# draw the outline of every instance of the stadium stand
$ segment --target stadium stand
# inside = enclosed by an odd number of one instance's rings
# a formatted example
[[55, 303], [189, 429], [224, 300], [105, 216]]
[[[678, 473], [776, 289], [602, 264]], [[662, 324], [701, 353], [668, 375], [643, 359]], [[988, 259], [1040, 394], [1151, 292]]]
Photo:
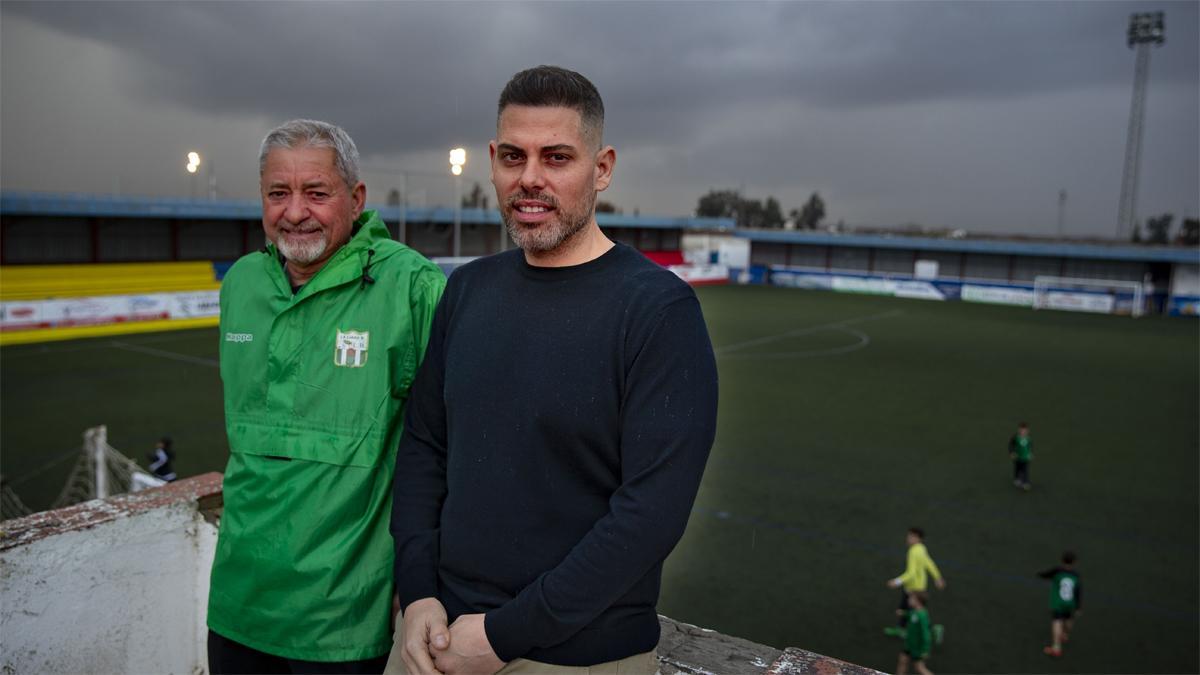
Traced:
[[95, 296], [210, 290], [218, 290], [221, 284], [216, 280], [213, 263], [205, 262], [161, 262], [145, 263], [0, 266], [0, 301], [33, 300]]
[[0, 266], [0, 345], [177, 329], [216, 325], [218, 281], [213, 263], [206, 262], [171, 262]]

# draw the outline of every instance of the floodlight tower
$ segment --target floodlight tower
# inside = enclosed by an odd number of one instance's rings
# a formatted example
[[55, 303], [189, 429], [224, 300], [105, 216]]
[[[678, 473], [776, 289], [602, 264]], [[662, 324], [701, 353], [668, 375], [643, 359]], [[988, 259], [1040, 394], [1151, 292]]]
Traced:
[[1124, 164], [1117, 228], [1117, 239], [1127, 238], [1134, 227], [1144, 119], [1145, 96], [1151, 45], [1160, 45], [1165, 41], [1163, 12], [1133, 13], [1130, 18], [1127, 36], [1128, 47], [1135, 50], [1135, 76]]
[[460, 147], [451, 150], [449, 154], [449, 160], [454, 178], [454, 213], [453, 256], [458, 258], [461, 254], [461, 177], [466, 160], [466, 150]]

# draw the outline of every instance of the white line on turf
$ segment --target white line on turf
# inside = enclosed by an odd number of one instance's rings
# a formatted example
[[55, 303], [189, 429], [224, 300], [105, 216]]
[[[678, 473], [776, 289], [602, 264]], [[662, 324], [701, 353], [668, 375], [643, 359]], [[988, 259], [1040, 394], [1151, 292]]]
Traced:
[[[35, 343], [5, 347], [4, 354], [5, 359], [23, 358], [33, 356], [53, 355], [74, 352], [110, 348], [114, 346], [113, 341], [94, 338], [82, 338], [61, 342], [55, 342]], [[136, 341], [127, 343], [140, 345], [145, 344], [163, 342], [172, 342], [188, 337], [188, 333], [196, 329], [188, 329], [183, 331], [167, 331], [151, 334], [132, 334], [126, 337], [135, 337]], [[82, 340], [86, 340], [85, 344], [79, 344]]]
[[752, 339], [720, 347], [713, 351], [718, 355], [725, 355], [732, 352], [751, 347], [832, 329], [840, 329], [857, 323], [890, 317], [903, 314], [904, 310], [892, 310], [886, 312], [843, 320], [820, 325], [796, 329], [782, 333]]
[[768, 359], [805, 358], [840, 355], [866, 348], [871, 342], [869, 335], [862, 331], [845, 327], [838, 327], [827, 329], [843, 332], [858, 338], [856, 342], [841, 346], [816, 350], [760, 353], [717, 354], [727, 359]]
[[213, 367], [217, 367], [219, 364], [218, 360], [188, 355], [127, 343], [116, 341], [111, 341], [110, 345], [117, 348], [184, 362]]

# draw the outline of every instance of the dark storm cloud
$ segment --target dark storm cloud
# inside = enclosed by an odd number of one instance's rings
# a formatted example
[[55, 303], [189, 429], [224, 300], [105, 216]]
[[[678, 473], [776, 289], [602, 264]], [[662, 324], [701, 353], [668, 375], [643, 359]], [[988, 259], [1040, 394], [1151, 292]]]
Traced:
[[[251, 113], [280, 118], [302, 115], [335, 117], [379, 152], [441, 146], [443, 138], [490, 120], [500, 85], [516, 69], [547, 61], [576, 68], [596, 81], [608, 103], [611, 131], [627, 142], [649, 139], [659, 143], [688, 139], [698, 120], [694, 111], [728, 115], [740, 108], [784, 102], [845, 109], [934, 100], [986, 100], [1107, 85], [1127, 85], [1131, 75], [1130, 55], [1117, 48], [1130, 9], [1148, 6], [1111, 3], [587, 3], [86, 3], [6, 3], [4, 8], [69, 33], [104, 42], [135, 55], [143, 68], [122, 74], [122, 85], [135, 95], [217, 113]], [[1195, 79], [1195, 59], [1156, 64], [1156, 82]], [[1195, 30], [1196, 3], [1170, 3], [1170, 31]]]
[[[253, 196], [254, 176], [245, 152], [273, 123], [299, 116], [328, 119], [348, 128], [371, 163], [442, 172], [446, 148], [462, 144], [478, 158], [494, 128], [496, 97], [513, 72], [543, 62], [582, 71], [599, 86], [608, 110], [606, 138], [619, 149], [618, 172], [606, 199], [649, 213], [686, 214], [706, 189], [742, 186], [754, 198], [774, 194], [790, 209], [818, 188], [830, 203], [831, 218], [866, 224], [893, 224], [911, 220], [979, 229], [1037, 232], [1053, 225], [1059, 188], [1072, 194], [1070, 218], [1082, 231], [1107, 232], [1115, 215], [1134, 61], [1123, 40], [1131, 11], [1166, 11], [1168, 44], [1154, 51], [1140, 202], [1148, 210], [1199, 210], [1197, 2], [496, 2], [482, 3], [160, 2], [18, 3], [0, 3], [4, 18], [4, 169], [7, 184], [72, 190], [107, 172], [128, 189], [167, 192], [182, 181], [174, 164], [185, 142], [203, 144], [217, 163], [226, 193]], [[486, 160], [469, 162], [467, 178], [486, 182]], [[45, 148], [31, 137], [57, 134], [61, 142]], [[98, 141], [83, 130], [93, 124], [110, 136]]]

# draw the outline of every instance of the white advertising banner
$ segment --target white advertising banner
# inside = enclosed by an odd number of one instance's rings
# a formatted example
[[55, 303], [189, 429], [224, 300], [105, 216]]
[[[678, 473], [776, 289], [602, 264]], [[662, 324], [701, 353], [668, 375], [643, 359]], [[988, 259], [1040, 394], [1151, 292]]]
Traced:
[[961, 297], [962, 301], [1032, 307], [1034, 302], [1034, 293], [1032, 289], [964, 284], [961, 290]]
[[775, 270], [772, 275], [772, 282], [778, 285], [810, 289], [830, 290], [844, 292], [890, 296], [904, 298], [942, 301], [946, 299], [945, 294], [933, 284], [926, 281], [820, 274]]
[[945, 300], [944, 294], [929, 282], [875, 278], [839, 276], [835, 275], [831, 279], [831, 288], [837, 291], [884, 295], [910, 299]]
[[667, 268], [689, 284], [708, 284], [729, 283], [729, 266], [716, 264], [717, 265], [671, 265]]
[[26, 301], [0, 302], [0, 331], [20, 330], [188, 318], [214, 317], [219, 315], [219, 290], [108, 296]]
[[1046, 308], [1062, 310], [1103, 313], [1112, 313], [1114, 308], [1115, 300], [1114, 296], [1106, 294], [1082, 293], [1059, 291], [1047, 291], [1041, 306]]

